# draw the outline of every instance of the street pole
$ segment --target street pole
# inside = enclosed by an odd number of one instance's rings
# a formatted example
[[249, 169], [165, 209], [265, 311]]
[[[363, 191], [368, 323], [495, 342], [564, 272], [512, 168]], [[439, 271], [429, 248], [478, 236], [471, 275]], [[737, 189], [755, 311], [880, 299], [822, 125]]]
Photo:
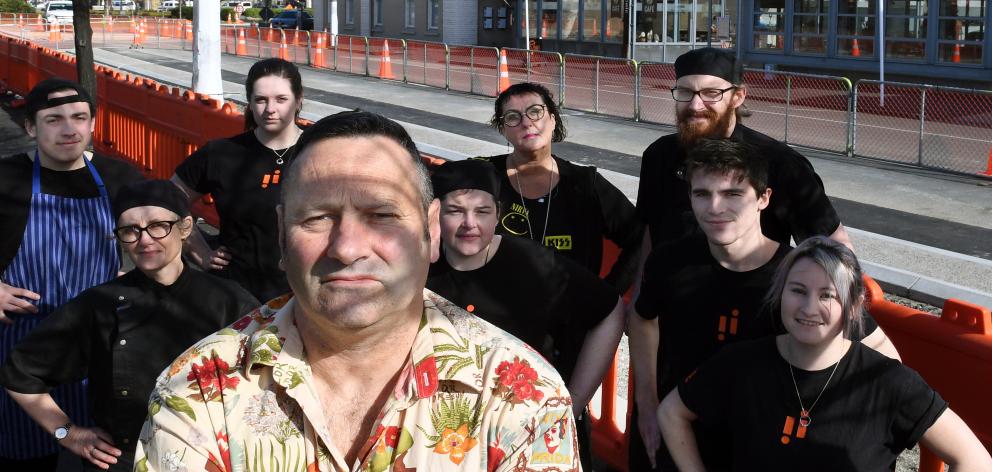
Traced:
[[712, 33], [714, 24], [713, 19], [713, 0], [708, 0], [708, 19], [707, 42], [707, 47], [712, 47]]
[[219, 101], [223, 101], [223, 85], [221, 75], [220, 20], [220, 2], [215, 1], [199, 0], [194, 3], [193, 25], [194, 29], [193, 60], [193, 80], [192, 87], [195, 92], [208, 95]]
[[525, 41], [524, 44], [525, 45], [524, 49], [529, 51], [530, 49], [529, 21], [529, 0], [524, 0], [524, 23], [523, 25]]
[[93, 100], [97, 100], [96, 79], [94, 65], [94, 59], [92, 47], [92, 31], [90, 21], [90, 0], [73, 0], [73, 7], [74, 44], [76, 57], [76, 67], [78, 82], [90, 95]]
[[878, 21], [879, 29], [878, 33], [879, 39], [879, 59], [880, 103], [880, 107], [884, 107], [885, 97], [884, 81], [885, 69], [885, 21], [884, 6], [885, 0], [878, 0]]

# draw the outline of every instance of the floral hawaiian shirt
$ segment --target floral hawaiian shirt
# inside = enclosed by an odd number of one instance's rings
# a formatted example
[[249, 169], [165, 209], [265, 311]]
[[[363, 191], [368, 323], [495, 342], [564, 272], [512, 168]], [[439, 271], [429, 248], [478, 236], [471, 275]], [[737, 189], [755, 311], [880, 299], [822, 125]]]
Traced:
[[293, 300], [288, 296], [271, 301], [240, 320], [194, 345], [161, 374], [150, 400], [149, 411], [136, 454], [135, 470], [206, 471], [580, 471], [570, 397], [558, 374], [540, 355], [512, 336], [425, 289], [423, 317], [410, 358], [355, 463], [349, 465], [331, 441], [324, 416], [335, 414], [321, 407], [293, 317]]

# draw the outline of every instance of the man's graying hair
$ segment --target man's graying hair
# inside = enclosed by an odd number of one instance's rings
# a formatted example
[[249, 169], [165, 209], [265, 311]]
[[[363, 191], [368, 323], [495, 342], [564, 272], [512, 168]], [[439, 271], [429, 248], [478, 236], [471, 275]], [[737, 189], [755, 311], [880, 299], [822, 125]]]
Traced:
[[[298, 141], [296, 155], [301, 156], [307, 147], [325, 139], [340, 138], [383, 136], [394, 140], [408, 151], [413, 162], [416, 173], [413, 177], [420, 193], [422, 205], [425, 215], [434, 197], [428, 169], [421, 159], [419, 152], [413, 140], [402, 126], [390, 119], [375, 113], [359, 110], [342, 112], [322, 118], [303, 132]], [[282, 202], [286, 201], [287, 193], [292, 186], [291, 182], [295, 177], [292, 167], [284, 173], [281, 188]], [[293, 162], [299, 161], [298, 157]]]

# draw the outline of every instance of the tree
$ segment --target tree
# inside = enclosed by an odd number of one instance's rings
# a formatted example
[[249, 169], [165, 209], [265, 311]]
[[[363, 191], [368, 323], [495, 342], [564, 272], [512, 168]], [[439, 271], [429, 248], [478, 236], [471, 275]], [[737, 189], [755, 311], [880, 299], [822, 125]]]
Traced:
[[90, 21], [90, 0], [73, 0], [73, 15], [74, 41], [78, 82], [96, 101], [96, 79], [94, 67], [94, 59], [92, 47], [92, 31]]

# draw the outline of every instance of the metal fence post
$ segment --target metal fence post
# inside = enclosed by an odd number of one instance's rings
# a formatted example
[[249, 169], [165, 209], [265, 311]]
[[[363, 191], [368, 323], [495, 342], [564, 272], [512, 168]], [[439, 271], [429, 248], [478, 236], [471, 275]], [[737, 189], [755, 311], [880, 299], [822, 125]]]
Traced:
[[853, 143], [852, 139], [853, 125], [852, 126], [853, 116], [852, 112], [854, 107], [853, 106], [856, 100], [856, 91], [850, 80], [845, 77], [843, 79], [847, 86], [848, 90], [848, 97], [847, 104], [848, 108], [847, 113], [848, 118], [847, 123], [848, 127], [847, 132], [846, 154], [850, 157], [853, 157]]
[[155, 24], [156, 22], [156, 33], [157, 41], [156, 41], [158, 50], [159, 49], [161, 49], [161, 26], [162, 18], [157, 18]]
[[427, 85], [426, 74], [428, 66], [428, 46], [425, 42], [424, 46], [423, 63], [423, 83]]
[[258, 59], [262, 57], [262, 46], [261, 29], [262, 28], [257, 25], [256, 24], [257, 55]]
[[526, 74], [527, 82], [532, 82], [531, 77], [531, 72], [532, 64], [531, 57], [533, 52], [528, 49], [525, 53], [526, 57]]
[[921, 91], [920, 110], [920, 119], [918, 141], [918, 160], [917, 164], [922, 167], [923, 165], [923, 146], [924, 132], [925, 118], [926, 96], [926, 92], [929, 86], [924, 86]]
[[641, 75], [642, 71], [639, 63], [635, 60], [631, 60], [634, 70], [634, 100], [633, 121], [640, 121], [641, 80]]
[[450, 49], [447, 44], [444, 44], [445, 48], [445, 89], [450, 91]]
[[856, 155], [857, 135], [857, 114], [858, 92], [861, 81], [860, 80], [854, 84], [853, 90], [854, 90], [850, 115], [852, 119], [849, 119], [850, 137], [850, 148], [849, 155], [853, 157]]
[[306, 31], [307, 37], [307, 50], [306, 48], [307, 64], [309, 66], [313, 66], [312, 59], [312, 37], [310, 31]]
[[600, 60], [597, 56], [595, 63], [594, 78], [594, 88], [595, 92], [594, 101], [594, 112], [599, 114], [599, 103], [600, 97], [599, 93], [600, 83]]
[[408, 82], [407, 76], [408, 70], [407, 71], [408, 63], [408, 49], [407, 41], [402, 38], [401, 43], [403, 47], [403, 82], [406, 83]]
[[[364, 52], [365, 65], [364, 76], [370, 76], [370, 69], [369, 65], [370, 61], [370, 52], [371, 46], [368, 37], [363, 36], [364, 44], [365, 45]], [[381, 68], [381, 62], [380, 65]]]
[[470, 46], [470, 93], [475, 94], [475, 80], [474, 55], [474, 48]]
[[557, 53], [559, 60], [559, 106], [560, 108], [564, 107], [565, 99], [565, 68], [564, 57], [561, 53]]
[[791, 75], [786, 75], [786, 107], [785, 114], [784, 137], [784, 142], [787, 143], [789, 142], [789, 126], [791, 110], [791, 85], [792, 79]]

